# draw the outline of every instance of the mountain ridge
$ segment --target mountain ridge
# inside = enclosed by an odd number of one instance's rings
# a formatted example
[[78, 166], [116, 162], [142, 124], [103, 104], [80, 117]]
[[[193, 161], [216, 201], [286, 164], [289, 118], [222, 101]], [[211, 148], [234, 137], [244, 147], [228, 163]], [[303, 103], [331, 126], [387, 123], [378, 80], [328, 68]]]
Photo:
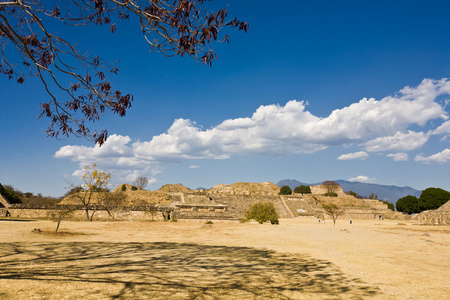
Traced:
[[[393, 185], [383, 185], [371, 183], [354, 182], [340, 179], [338, 180], [333, 180], [341, 186], [344, 191], [352, 191], [357, 193], [358, 195], [367, 197], [371, 194], [377, 195], [379, 200], [385, 200], [392, 203], [396, 203], [398, 199], [409, 195], [420, 196], [422, 190], [417, 190], [408, 186], [401, 187]], [[301, 182], [297, 180], [291, 179], [283, 179], [276, 184], [279, 186], [288, 185], [292, 190], [296, 187], [301, 185], [305, 185], [314, 186], [322, 184], [322, 182], [316, 183], [307, 183]]]

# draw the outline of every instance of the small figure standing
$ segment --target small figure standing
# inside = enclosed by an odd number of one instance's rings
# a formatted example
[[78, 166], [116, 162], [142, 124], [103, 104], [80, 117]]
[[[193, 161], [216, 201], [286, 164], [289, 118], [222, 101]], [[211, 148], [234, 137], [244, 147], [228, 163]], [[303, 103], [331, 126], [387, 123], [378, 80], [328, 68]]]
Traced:
[[350, 224], [352, 224], [352, 219], [350, 217]]
[[319, 225], [321, 223], [321, 219], [318, 219]]
[[325, 224], [325, 218], [323, 218], [322, 223], [323, 224]]

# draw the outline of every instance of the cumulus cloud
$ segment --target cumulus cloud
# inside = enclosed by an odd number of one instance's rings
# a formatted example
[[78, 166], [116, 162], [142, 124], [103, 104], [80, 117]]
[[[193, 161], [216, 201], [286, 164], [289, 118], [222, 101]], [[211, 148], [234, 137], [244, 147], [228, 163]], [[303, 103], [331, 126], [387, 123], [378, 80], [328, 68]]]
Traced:
[[160, 164], [187, 159], [226, 159], [234, 155], [254, 155], [283, 156], [312, 153], [337, 145], [354, 145], [362, 147], [365, 151], [341, 155], [338, 159], [363, 159], [368, 156], [367, 152], [389, 151], [394, 152], [406, 152], [420, 147], [428, 141], [429, 133], [409, 131], [411, 125], [425, 126], [430, 120], [440, 119], [447, 121], [430, 134], [445, 134], [450, 126], [445, 108], [435, 100], [439, 95], [450, 94], [450, 83], [447, 79], [437, 80], [424, 79], [417, 87], [405, 87], [396, 94], [379, 100], [364, 98], [350, 106], [335, 110], [327, 117], [318, 117], [306, 110], [307, 102], [294, 100], [287, 102], [284, 106], [277, 104], [260, 106], [250, 117], [225, 120], [215, 127], [204, 129], [191, 120], [185, 119], [176, 119], [167, 131], [147, 141], [133, 141], [127, 136], [111, 135], [102, 147], [68, 146], [63, 147], [55, 153], [55, 157], [77, 161], [81, 165], [93, 162], [105, 167], [120, 170], [133, 177], [138, 173], [154, 172]]
[[353, 178], [348, 179], [348, 181], [355, 182], [370, 183], [374, 183], [376, 179], [377, 178], [370, 178], [366, 176], [361, 175]]
[[398, 152], [400, 153], [393, 153], [385, 155], [388, 157], [392, 157], [394, 161], [407, 161], [408, 159], [408, 154], [403, 152]]
[[339, 160], [350, 160], [359, 159], [363, 160], [367, 158], [369, 155], [368, 153], [364, 151], [360, 151], [360, 152], [351, 153], [342, 155], [337, 158]]
[[433, 133], [431, 134], [438, 135], [450, 134], [450, 121], [446, 121], [437, 128], [431, 132]]
[[418, 148], [422, 146], [427, 142], [429, 137], [427, 133], [421, 132], [408, 131], [404, 133], [402, 132], [398, 132], [391, 136], [383, 136], [369, 141], [363, 144], [363, 146], [366, 150], [370, 152], [391, 151], [410, 151]]
[[415, 157], [415, 161], [426, 163], [450, 163], [450, 149], [447, 148], [440, 152], [430, 156], [426, 157], [422, 156], [423, 155], [418, 155]]
[[108, 170], [114, 174], [114, 177], [121, 181], [115, 183], [131, 182], [136, 178], [140, 176], [150, 176], [149, 181], [150, 184], [156, 182], [155, 176], [161, 172], [161, 166], [149, 158], [139, 157], [135, 155], [132, 145], [128, 145], [132, 140], [127, 136], [123, 136], [112, 134], [101, 148], [97, 145], [93, 147], [79, 146], [73, 146], [69, 145], [60, 148], [54, 155], [57, 158], [65, 158], [79, 163], [79, 169], [73, 172], [73, 176], [81, 178], [84, 172], [83, 168], [88, 165], [97, 164], [99, 168]]
[[408, 127], [414, 124], [422, 126], [432, 119], [449, 119], [443, 107], [434, 101], [436, 97], [450, 91], [450, 83], [446, 80], [435, 81], [426, 79], [416, 88], [407, 87], [401, 90], [398, 95], [386, 97], [378, 101], [372, 98], [365, 98], [347, 107], [335, 110], [327, 118], [320, 118], [307, 111], [305, 101], [288, 101], [285, 106], [275, 105], [260, 106], [251, 117], [226, 120], [217, 126], [204, 130], [191, 120], [177, 119], [166, 133], [154, 137], [151, 141], [133, 144], [133, 149], [137, 155], [158, 160], [199, 159], [225, 159], [232, 155], [243, 155], [254, 154], [282, 156], [297, 153], [311, 153], [322, 150], [330, 146], [355, 143], [360, 144], [368, 151], [409, 151], [423, 145], [428, 139], [428, 135], [422, 132], [407, 131]]

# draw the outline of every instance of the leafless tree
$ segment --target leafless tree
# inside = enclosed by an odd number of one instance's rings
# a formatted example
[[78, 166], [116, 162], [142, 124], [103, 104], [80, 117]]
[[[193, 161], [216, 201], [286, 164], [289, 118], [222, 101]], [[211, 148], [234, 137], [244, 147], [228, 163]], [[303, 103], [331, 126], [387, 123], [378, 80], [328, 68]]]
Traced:
[[330, 215], [333, 221], [333, 226], [335, 226], [335, 223], [338, 217], [344, 214], [345, 211], [341, 208], [335, 204], [331, 203], [332, 204], [326, 204], [322, 206], [322, 207], [326, 214]]
[[327, 193], [328, 194], [337, 193], [337, 192], [339, 189], [340, 185], [337, 183], [333, 181], [324, 181], [322, 184], [322, 186], [326, 189]]
[[147, 177], [141, 176], [139, 177], [138, 177], [134, 180], [133, 184], [138, 187], [142, 189], [143, 189], [147, 186], [149, 181], [148, 181]]
[[55, 233], [57, 233], [59, 229], [60, 225], [63, 220], [68, 218], [73, 214], [74, 210], [73, 208], [67, 207], [58, 206], [57, 206], [52, 207], [48, 212], [48, 218], [53, 221], [57, 222], [57, 227], [56, 225]]
[[[131, 105], [134, 96], [113, 89], [108, 77], [118, 73], [118, 67], [114, 64], [109, 64], [96, 55], [88, 55], [84, 50], [78, 49], [70, 39], [59, 34], [62, 26], [69, 26], [74, 30], [89, 29], [88, 25], [101, 25], [108, 26], [111, 33], [115, 32], [119, 23], [130, 18], [139, 19], [141, 30], [152, 51], [157, 51], [166, 56], [189, 56], [201, 63], [210, 65], [217, 57], [212, 48], [212, 42], [217, 41], [229, 42], [228, 34], [219, 39], [220, 32], [225, 26], [247, 31], [248, 24], [237, 19], [227, 19], [227, 10], [221, 9], [215, 12], [206, 12], [206, 0], [65, 0], [46, 1], [40, 0], [0, 0], [0, 50], [2, 55], [0, 65], [0, 73], [21, 84], [30, 76], [37, 76], [42, 82], [49, 100], [41, 104], [41, 115], [51, 119], [46, 135], [53, 137], [73, 135], [90, 139], [102, 146], [107, 137], [107, 130], [95, 131], [90, 128], [105, 112], [124, 116]], [[62, 90], [64, 99], [57, 94]]]

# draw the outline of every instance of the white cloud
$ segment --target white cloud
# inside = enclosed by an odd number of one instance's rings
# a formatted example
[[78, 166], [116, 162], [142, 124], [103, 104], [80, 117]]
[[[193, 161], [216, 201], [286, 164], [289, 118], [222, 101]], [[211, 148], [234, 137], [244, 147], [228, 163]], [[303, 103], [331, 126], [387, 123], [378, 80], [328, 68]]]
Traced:
[[361, 175], [353, 178], [348, 179], [348, 181], [355, 182], [370, 183], [374, 183], [376, 179], [377, 178], [370, 178], [366, 176]]
[[359, 159], [363, 160], [367, 158], [369, 155], [368, 153], [364, 151], [360, 151], [360, 152], [351, 153], [342, 155], [337, 158], [339, 160], [350, 160]]
[[157, 182], [155, 176], [161, 172], [161, 166], [150, 159], [136, 156], [131, 145], [127, 145], [132, 141], [128, 136], [123, 136], [112, 134], [101, 148], [97, 145], [93, 147], [79, 146], [63, 146], [53, 155], [57, 158], [66, 158], [79, 163], [79, 169], [73, 172], [72, 176], [81, 178], [84, 172], [83, 170], [84, 166], [91, 165], [96, 163], [100, 169], [104, 169], [114, 174], [112, 179], [118, 181], [112, 183], [119, 184], [125, 182], [131, 182], [136, 178], [140, 176], [150, 176], [149, 183]]
[[406, 133], [398, 132], [391, 136], [383, 136], [369, 141], [363, 144], [363, 146], [366, 150], [371, 152], [388, 151], [410, 151], [418, 148], [424, 145], [428, 140], [429, 136], [423, 132], [419, 132], [409, 131]]
[[450, 134], [450, 121], [446, 121], [437, 128], [431, 132], [431, 134], [436, 135], [443, 135]]
[[191, 169], [196, 169], [201, 167], [196, 165], [192, 165], [188, 167]]
[[[68, 159], [79, 162], [80, 166], [95, 162], [100, 166], [117, 170], [123, 170], [123, 176], [134, 176], [138, 173], [152, 172], [162, 163], [187, 159], [226, 159], [233, 155], [251, 155], [286, 156], [293, 154], [312, 153], [337, 145], [357, 145], [370, 152], [385, 151], [405, 152], [418, 148], [427, 142], [429, 135], [423, 132], [415, 132], [407, 129], [413, 125], [423, 126], [431, 120], [438, 119], [448, 120], [448, 116], [444, 107], [435, 101], [438, 96], [450, 93], [450, 83], [447, 79], [437, 80], [424, 79], [417, 87], [406, 87], [397, 94], [378, 100], [365, 98], [347, 107], [334, 110], [328, 117], [322, 118], [315, 116], [306, 110], [306, 102], [293, 100], [288, 102], [283, 106], [277, 104], [261, 106], [249, 117], [225, 120], [217, 126], [205, 130], [193, 121], [186, 119], [176, 119], [167, 131], [147, 141], [133, 141], [127, 136], [111, 135], [102, 147], [68, 146], [63, 147], [55, 153], [55, 157]], [[341, 155], [338, 159], [363, 159], [369, 155], [365, 151]], [[435, 130], [436, 134], [447, 131], [448, 121]]]
[[393, 153], [385, 155], [388, 157], [392, 157], [394, 161], [407, 161], [408, 159], [408, 154], [403, 152], [398, 152], [400, 153]]
[[426, 157], [421, 156], [423, 155], [418, 155], [415, 157], [415, 161], [426, 163], [450, 163], [450, 149], [447, 148], [440, 152], [433, 155]]

